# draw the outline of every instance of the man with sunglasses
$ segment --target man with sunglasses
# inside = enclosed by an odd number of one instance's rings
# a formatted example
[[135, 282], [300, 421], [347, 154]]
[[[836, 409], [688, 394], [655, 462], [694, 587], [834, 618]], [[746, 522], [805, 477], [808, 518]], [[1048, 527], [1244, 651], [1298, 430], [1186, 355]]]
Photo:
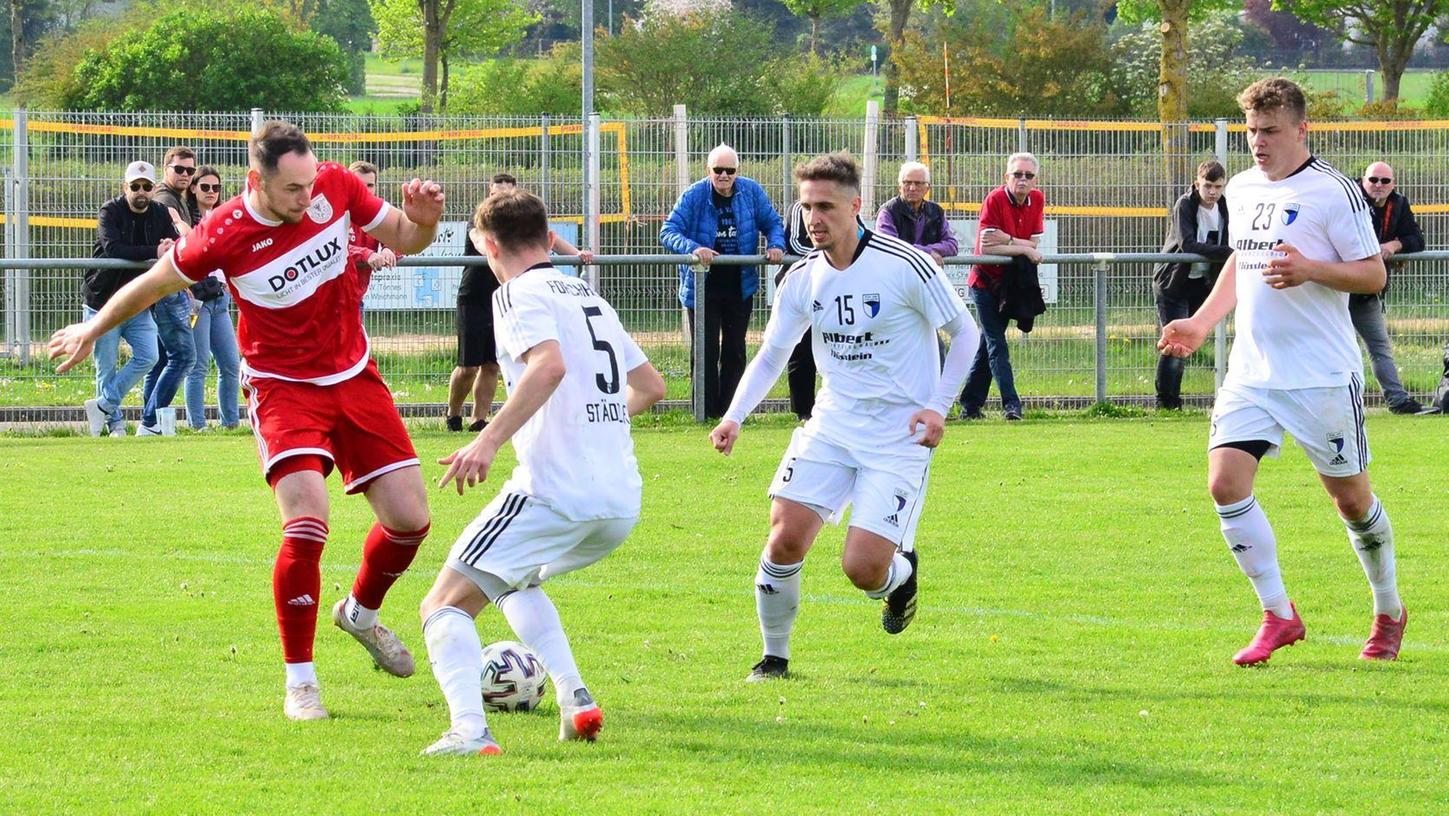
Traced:
[[[169, 210], [155, 201], [156, 175], [154, 166], [144, 161], [134, 161], [125, 170], [122, 193], [100, 207], [93, 257], [152, 262], [165, 255], [178, 235]], [[125, 436], [125, 424], [119, 408], [126, 395], [157, 361], [157, 329], [150, 310], [142, 310], [98, 337], [95, 342], [96, 396], [84, 403], [91, 435]], [[85, 320], [90, 321], [122, 287], [145, 271], [140, 269], [90, 269], [86, 274], [82, 288]], [[119, 346], [122, 339], [131, 347], [131, 359], [122, 367], [117, 367]]]
[[[1036, 188], [1040, 162], [1030, 153], [1017, 153], [1009, 157], [1003, 185], [990, 193], [983, 202], [978, 223], [975, 254], [1019, 256], [1034, 264], [1041, 263], [1042, 255], [1037, 247], [1044, 232], [1044, 194]], [[978, 265], [972, 267], [968, 280], [969, 291], [981, 325], [982, 342], [973, 362], [961, 396], [962, 418], [980, 420], [993, 377], [1000, 390], [1005, 420], [1022, 420], [1022, 404], [1015, 387], [1005, 334], [1008, 318], [999, 309], [1006, 266]]]
[[[783, 259], [785, 240], [783, 223], [760, 184], [739, 174], [739, 157], [733, 148], [722, 143], [711, 151], [707, 160], [708, 176], [687, 188], [680, 196], [660, 233], [661, 244], [672, 253], [693, 255], [707, 268], [716, 256], [757, 253], [762, 232], [766, 241], [766, 259], [773, 264]], [[713, 418], [721, 416], [730, 403], [746, 365], [746, 336], [755, 294], [761, 284], [757, 267], [722, 266], [710, 269], [705, 286], [705, 337], [703, 356], [706, 413]], [[680, 265], [679, 300], [688, 313], [692, 336], [695, 313], [694, 275], [689, 265]]]
[[[195, 345], [191, 329], [195, 301], [187, 291], [181, 291], [165, 297], [150, 307], [159, 340], [158, 359], [145, 377], [142, 391], [144, 405], [141, 424], [136, 427], [136, 436], [158, 436], [163, 433], [158, 411], [170, 406], [196, 359]], [[188, 233], [193, 220], [187, 197], [197, 166], [196, 152], [186, 146], [173, 146], [164, 154], [162, 182], [153, 195], [153, 200], [167, 209], [179, 236]]]
[[[1396, 190], [1395, 171], [1388, 163], [1374, 162], [1366, 168], [1361, 183], [1384, 262], [1401, 252], [1417, 252], [1424, 249], [1425, 240], [1407, 199]], [[1402, 384], [1393, 356], [1392, 344], [1387, 330], [1385, 300], [1386, 287], [1374, 294], [1349, 294], [1349, 310], [1352, 323], [1368, 350], [1375, 378], [1381, 388], [1390, 411], [1397, 414], [1414, 414], [1423, 410], [1423, 406], [1409, 394]]]

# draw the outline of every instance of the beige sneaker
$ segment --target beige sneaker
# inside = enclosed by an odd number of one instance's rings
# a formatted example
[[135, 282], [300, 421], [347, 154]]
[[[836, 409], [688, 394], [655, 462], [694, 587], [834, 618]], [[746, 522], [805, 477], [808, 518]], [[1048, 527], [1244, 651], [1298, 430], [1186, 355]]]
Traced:
[[338, 601], [333, 608], [332, 617], [336, 626], [354, 637], [370, 654], [378, 667], [397, 677], [409, 677], [415, 672], [415, 664], [414, 659], [410, 652], [395, 634], [380, 624], [375, 625], [369, 629], [358, 629], [353, 627], [344, 614], [345, 599]]
[[296, 721], [320, 720], [331, 718], [321, 701], [320, 689], [317, 685], [309, 683], [299, 685], [287, 687], [284, 705], [284, 712], [289, 719]]
[[424, 756], [441, 756], [456, 755], [460, 756], [483, 755], [500, 755], [503, 751], [487, 729], [480, 736], [473, 738], [466, 738], [454, 731], [447, 732], [437, 741], [420, 753]]

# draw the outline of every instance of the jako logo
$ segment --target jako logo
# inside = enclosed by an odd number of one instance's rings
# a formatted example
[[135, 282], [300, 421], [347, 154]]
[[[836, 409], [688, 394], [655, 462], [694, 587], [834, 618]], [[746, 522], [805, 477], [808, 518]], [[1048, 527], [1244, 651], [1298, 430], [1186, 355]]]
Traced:
[[273, 243], [273, 238], [267, 238], [263, 240], [255, 243], [253, 243], [251, 251], [256, 252], [272, 245]]
[[340, 239], [334, 238], [326, 244], [285, 269], [283, 273], [268, 278], [268, 283], [274, 292], [280, 292], [290, 283], [296, 281], [302, 273], [309, 272], [320, 267], [323, 263], [336, 256], [341, 252]]

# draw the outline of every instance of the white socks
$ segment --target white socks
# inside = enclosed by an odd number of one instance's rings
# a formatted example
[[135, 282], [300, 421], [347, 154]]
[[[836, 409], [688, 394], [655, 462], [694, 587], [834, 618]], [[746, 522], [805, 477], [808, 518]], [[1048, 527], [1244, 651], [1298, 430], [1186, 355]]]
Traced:
[[1388, 516], [1375, 495], [1371, 508], [1361, 520], [1344, 520], [1350, 542], [1362, 566], [1373, 592], [1375, 615], [1388, 615], [1396, 618], [1400, 615], [1402, 607], [1396, 584], [1396, 568], [1392, 528]]
[[1227, 505], [1215, 505], [1220, 521], [1221, 532], [1241, 569], [1251, 582], [1264, 608], [1281, 618], [1292, 619], [1293, 612], [1283, 583], [1276, 553], [1276, 539], [1264, 512], [1252, 495], [1241, 501]]
[[902, 552], [898, 550], [893, 556], [884, 585], [877, 590], [866, 592], [867, 597], [878, 600], [884, 598], [908, 580], [913, 572], [913, 568]]
[[561, 706], [572, 703], [575, 691], [584, 687], [579, 671], [555, 606], [540, 587], [531, 587], [526, 589], [504, 594], [494, 602], [520, 640], [537, 654], [542, 661], [555, 687], [556, 697]]
[[470, 739], [481, 735], [488, 728], [483, 706], [481, 685], [482, 649], [474, 619], [457, 607], [444, 607], [432, 613], [423, 623], [423, 632], [433, 673], [449, 706], [452, 730]]
[[286, 686], [290, 688], [307, 684], [321, 687], [315, 670], [315, 664], [311, 661], [302, 663], [284, 663], [286, 672]]
[[789, 660], [790, 655], [789, 642], [800, 601], [801, 573], [803, 561], [793, 564], [775, 564], [762, 555], [755, 578], [757, 611], [764, 645], [764, 654]]
[[356, 629], [369, 630], [377, 624], [378, 610], [365, 608], [350, 593], [344, 603], [343, 613]]

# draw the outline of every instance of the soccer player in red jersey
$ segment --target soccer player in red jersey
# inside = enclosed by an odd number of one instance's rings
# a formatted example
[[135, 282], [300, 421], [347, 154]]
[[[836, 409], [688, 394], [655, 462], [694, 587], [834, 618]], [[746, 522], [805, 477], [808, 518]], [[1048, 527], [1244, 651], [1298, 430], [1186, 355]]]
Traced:
[[312, 655], [320, 591], [320, 556], [328, 535], [328, 495], [324, 477], [337, 467], [349, 493], [364, 493], [377, 519], [365, 541], [362, 564], [350, 595], [333, 607], [333, 622], [363, 644], [381, 668], [403, 678], [414, 672], [414, 659], [395, 634], [377, 623], [377, 612], [388, 589], [410, 564], [431, 523], [418, 458], [370, 352], [359, 311], [363, 289], [346, 250], [352, 223], [405, 254], [420, 251], [432, 242], [445, 200], [439, 184], [415, 179], [403, 185], [400, 210], [372, 194], [346, 167], [317, 160], [303, 131], [286, 122], [271, 121], [252, 138], [246, 192], [219, 206], [154, 266], [116, 294], [89, 322], [66, 326], [50, 339], [50, 357], [64, 357], [57, 370], [66, 372], [89, 356], [98, 337], [157, 300], [221, 269], [240, 311], [238, 338], [243, 358], [242, 375], [265, 478], [274, 490], [283, 522], [283, 537], [273, 574], [274, 597], [286, 668], [285, 714], [293, 720], [326, 719]]

